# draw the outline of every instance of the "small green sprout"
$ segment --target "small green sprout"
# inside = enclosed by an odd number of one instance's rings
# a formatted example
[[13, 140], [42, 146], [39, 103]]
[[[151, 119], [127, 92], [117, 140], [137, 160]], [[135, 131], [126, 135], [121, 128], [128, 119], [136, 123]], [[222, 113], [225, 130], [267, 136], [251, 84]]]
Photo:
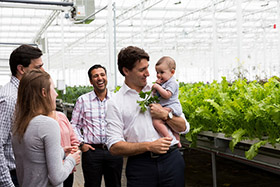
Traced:
[[139, 96], [143, 99], [145, 100], [139, 101], [136, 102], [140, 104], [139, 105], [141, 108], [141, 112], [145, 113], [144, 112], [148, 109], [147, 108], [150, 104], [159, 102], [159, 100], [158, 96], [152, 96], [152, 91], [145, 92], [141, 91], [139, 94]]

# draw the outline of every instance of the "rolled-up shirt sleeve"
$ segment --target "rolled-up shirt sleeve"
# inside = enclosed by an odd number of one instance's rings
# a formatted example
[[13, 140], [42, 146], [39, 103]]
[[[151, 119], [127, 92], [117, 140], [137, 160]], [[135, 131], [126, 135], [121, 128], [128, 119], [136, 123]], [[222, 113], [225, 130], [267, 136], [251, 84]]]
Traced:
[[111, 146], [116, 143], [121, 141], [125, 141], [124, 136], [124, 124], [122, 118], [121, 112], [117, 107], [113, 100], [109, 100], [108, 102], [106, 119], [107, 125], [106, 129], [107, 137], [107, 141], [106, 143], [108, 148], [110, 149]]
[[185, 121], [186, 130], [182, 132], [178, 132], [181, 134], [187, 134], [190, 130], [190, 125], [186, 119], [184, 114], [183, 112], [181, 116]]

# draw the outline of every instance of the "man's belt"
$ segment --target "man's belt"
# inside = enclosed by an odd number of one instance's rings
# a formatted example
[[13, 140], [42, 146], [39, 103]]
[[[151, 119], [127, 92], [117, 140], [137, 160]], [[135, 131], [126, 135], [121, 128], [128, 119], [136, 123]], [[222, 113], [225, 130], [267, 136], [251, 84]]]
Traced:
[[172, 152], [178, 148], [178, 144], [176, 144], [172, 146], [171, 145], [168, 151], [166, 153], [162, 154], [158, 154], [151, 152], [150, 153], [151, 158], [159, 158], [161, 156], [168, 154]]
[[108, 150], [107, 146], [105, 145], [107, 144], [88, 144], [90, 145], [94, 148], [103, 149], [104, 150]]
[[148, 151], [144, 153], [138, 155], [130, 156], [132, 158], [141, 158], [146, 157], [150, 158], [155, 159], [159, 158], [165, 155], [169, 154], [178, 148], [178, 144], [176, 144], [172, 146], [171, 145], [168, 151], [167, 152], [163, 154], [159, 154]]

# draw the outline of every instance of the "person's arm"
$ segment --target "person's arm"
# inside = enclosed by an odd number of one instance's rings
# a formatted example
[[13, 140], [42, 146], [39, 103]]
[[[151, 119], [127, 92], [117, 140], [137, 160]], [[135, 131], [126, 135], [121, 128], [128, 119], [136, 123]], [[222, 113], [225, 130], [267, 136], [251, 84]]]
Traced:
[[63, 121], [68, 129], [69, 131], [70, 141], [72, 146], [79, 146], [79, 141], [74, 131], [74, 130], [67, 117], [63, 112], [62, 115], [64, 120]]
[[75, 133], [77, 137], [79, 142], [84, 142], [84, 137], [81, 131], [83, 124], [83, 103], [81, 97], [78, 98], [72, 113], [71, 125], [72, 125], [74, 132]]
[[56, 186], [62, 183], [68, 176], [72, 171], [76, 163], [75, 159], [71, 156], [67, 156], [63, 162], [62, 155], [64, 152], [60, 144], [60, 133], [58, 124], [53, 120], [48, 120], [41, 125], [39, 131], [39, 136], [41, 137], [44, 144], [45, 153], [46, 157], [46, 161], [48, 173], [48, 177], [51, 183], [55, 186]]
[[69, 128], [70, 133], [70, 137], [71, 145], [74, 146], [79, 146], [79, 141], [71, 125], [69, 126], [70, 130]]
[[158, 154], [162, 154], [166, 153], [169, 149], [172, 139], [167, 137], [163, 137], [165, 138], [161, 138], [152, 142], [131, 143], [130, 142], [120, 141], [114, 144], [110, 147], [110, 152], [114, 155], [119, 155], [128, 156], [137, 155], [148, 151], [153, 152]]
[[106, 128], [107, 136], [107, 141], [106, 143], [108, 147], [110, 152], [114, 155], [119, 155], [128, 156], [140, 154], [149, 151], [156, 153], [164, 153], [168, 150], [171, 143], [171, 138], [161, 138], [152, 142], [144, 142], [138, 143], [126, 142], [124, 136], [124, 125], [121, 113], [117, 106], [116, 105], [112, 100], [109, 100], [108, 103], [106, 119], [107, 123], [107, 130]]
[[[54, 118], [59, 124], [60, 128], [61, 140], [61, 144], [67, 157], [68, 154], [76, 152], [78, 150], [79, 142], [78, 138], [77, 138], [72, 126], [71, 125], [67, 117], [64, 113], [57, 111], [56, 111], [52, 114], [56, 114]], [[49, 116], [51, 117], [50, 114]]]
[[164, 121], [168, 124], [170, 128], [176, 132], [185, 132], [187, 130], [187, 126], [186, 121], [183, 117], [179, 116], [173, 116], [173, 118], [171, 119], [168, 118], [168, 111], [163, 108], [160, 104], [151, 104], [150, 107], [151, 116], [158, 119], [162, 119]]
[[14, 108], [5, 101], [0, 101], [0, 174], [0, 186], [10, 187], [14, 187], [14, 185], [10, 176], [9, 169], [7, 165], [7, 161], [4, 154], [4, 145], [6, 144], [9, 137], [11, 127], [13, 112], [14, 114]]
[[153, 89], [157, 90], [161, 97], [165, 99], [169, 99], [172, 95], [172, 94], [169, 90], [165, 90], [165, 89], [161, 87], [162, 86], [156, 83], [153, 85]]

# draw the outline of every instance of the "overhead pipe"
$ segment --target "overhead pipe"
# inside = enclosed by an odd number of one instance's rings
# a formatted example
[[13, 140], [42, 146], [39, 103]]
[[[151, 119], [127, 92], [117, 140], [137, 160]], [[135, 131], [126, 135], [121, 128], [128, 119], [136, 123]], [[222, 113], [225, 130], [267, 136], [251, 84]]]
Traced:
[[13, 3], [1, 3], [0, 1], [0, 7], [3, 8], [16, 8], [29, 9], [33, 9], [50, 10], [54, 10], [67, 11], [71, 9], [73, 8], [71, 7], [60, 6], [48, 5], [41, 5], [29, 4], [25, 4], [17, 3], [19, 4]]
[[38, 47], [38, 45], [34, 43], [10, 43], [4, 42], [0, 42], [0, 45], [20, 45], [25, 44], [33, 46]]
[[[91, 34], [96, 32], [100, 29], [106, 26], [106, 24], [102, 24], [104, 25], [101, 25], [97, 28], [94, 30], [88, 33], [84, 36], [79, 38], [73, 42], [67, 45], [69, 46], [66, 47], [70, 48], [75, 45], [82, 39], [85, 37], [87, 37]], [[90, 15], [86, 18], [83, 20], [75, 22], [73, 23], [83, 23], [81, 22], [85, 21], [91, 17], [94, 16], [101, 11], [108, 7], [108, 5], [106, 5], [106, 6], [97, 11]], [[55, 54], [60, 54], [61, 52], [62, 51], [59, 51]]]
[[26, 0], [0, 0], [0, 2], [15, 3], [19, 3], [34, 4], [49, 5], [65, 6], [73, 6], [73, 3], [71, 2], [56, 2], [42, 1]]

